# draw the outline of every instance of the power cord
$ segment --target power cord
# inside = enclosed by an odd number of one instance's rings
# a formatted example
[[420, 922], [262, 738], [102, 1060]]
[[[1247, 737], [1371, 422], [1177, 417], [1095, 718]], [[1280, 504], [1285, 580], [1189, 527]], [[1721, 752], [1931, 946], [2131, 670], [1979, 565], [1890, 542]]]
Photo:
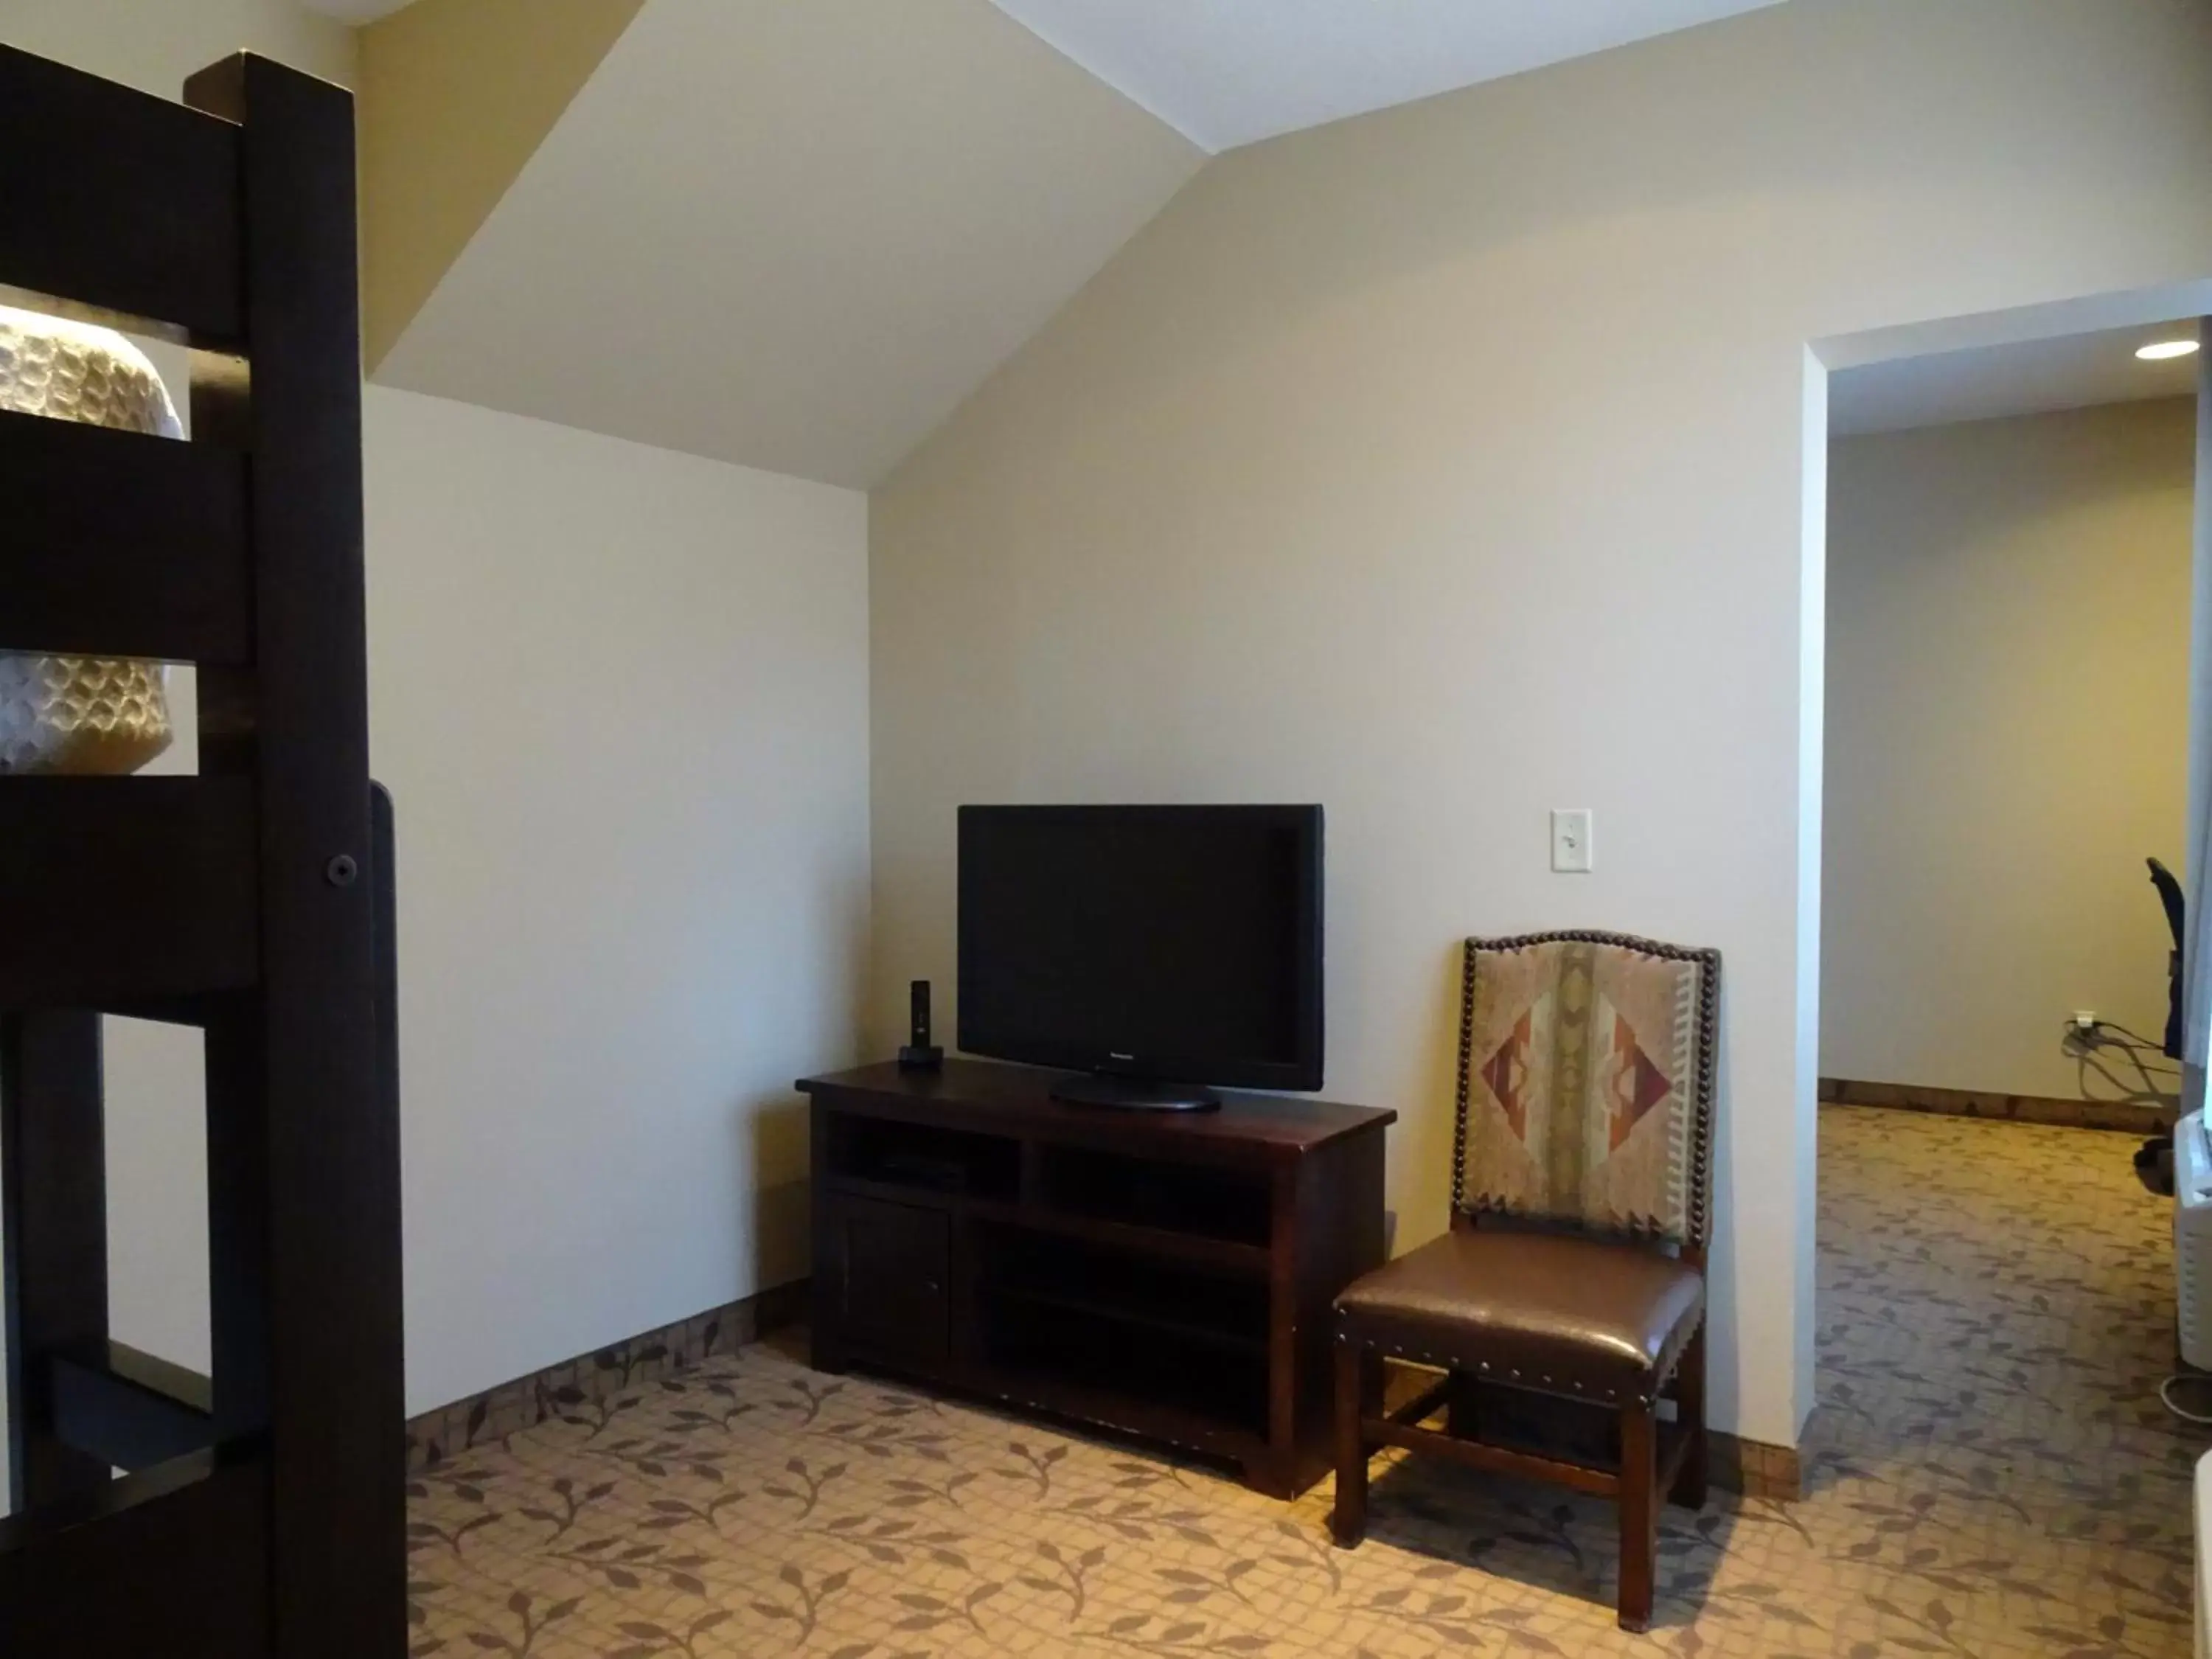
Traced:
[[2136, 1048], [2164, 1056], [2163, 1042], [2153, 1040], [2118, 1022], [2100, 1018], [2093, 1028], [2091, 1036], [2093, 1045], [2096, 1037], [2106, 1031], [2118, 1032], [2124, 1041], [2112, 1046]]
[[2176, 1403], [2172, 1392], [2177, 1384], [2212, 1385], [2212, 1373], [2183, 1372], [2169, 1376], [2160, 1383], [2158, 1392], [2160, 1401], [2170, 1413], [2178, 1419], [2194, 1425], [2212, 1425], [2212, 1414], [2195, 1412]]
[[[2116, 1022], [2099, 1018], [2088, 1025], [2069, 1024], [2066, 1045], [2076, 1060], [2079, 1085], [2085, 1098], [2098, 1099], [2089, 1090], [2092, 1073], [2118, 1094], [2118, 1100], [2105, 1097], [2106, 1103], [2179, 1109], [2180, 1074], [2164, 1056], [2162, 1046]], [[2136, 1073], [2136, 1082], [2115, 1073], [2100, 1056], [2100, 1050], [2117, 1050]]]

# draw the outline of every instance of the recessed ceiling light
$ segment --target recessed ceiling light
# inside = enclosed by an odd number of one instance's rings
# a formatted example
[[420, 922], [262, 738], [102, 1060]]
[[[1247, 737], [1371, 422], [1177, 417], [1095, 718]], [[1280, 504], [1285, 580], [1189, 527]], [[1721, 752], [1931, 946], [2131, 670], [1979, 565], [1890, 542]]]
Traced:
[[2175, 359], [2197, 354], [2201, 347], [2197, 340], [2183, 338], [2151, 343], [2140, 348], [2136, 354], [2140, 360], [2154, 362]]

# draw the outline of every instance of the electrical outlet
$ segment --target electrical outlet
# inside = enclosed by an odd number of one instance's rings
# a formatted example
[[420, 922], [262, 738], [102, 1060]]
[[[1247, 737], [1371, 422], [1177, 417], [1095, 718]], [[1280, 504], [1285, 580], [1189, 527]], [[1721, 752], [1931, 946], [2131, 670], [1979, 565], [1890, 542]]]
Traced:
[[1588, 873], [1594, 869], [1592, 842], [1593, 816], [1589, 808], [1576, 809], [1554, 809], [1551, 815], [1551, 867], [1554, 872]]

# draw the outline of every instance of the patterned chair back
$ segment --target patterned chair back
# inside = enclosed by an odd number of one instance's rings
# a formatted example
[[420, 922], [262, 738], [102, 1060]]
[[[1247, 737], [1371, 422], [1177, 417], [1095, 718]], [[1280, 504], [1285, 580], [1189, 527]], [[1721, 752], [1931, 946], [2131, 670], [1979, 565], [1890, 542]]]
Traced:
[[1455, 1214], [1492, 1214], [1666, 1242], [1701, 1261], [1709, 1237], [1720, 954], [1602, 933], [1559, 933], [1466, 943], [1453, 1193]]

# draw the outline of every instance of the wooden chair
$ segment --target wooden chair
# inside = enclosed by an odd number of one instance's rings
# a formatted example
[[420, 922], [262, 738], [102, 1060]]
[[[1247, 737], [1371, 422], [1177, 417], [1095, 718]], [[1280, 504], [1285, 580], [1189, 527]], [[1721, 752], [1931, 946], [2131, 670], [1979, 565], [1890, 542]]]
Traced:
[[[1614, 934], [1558, 933], [1467, 944], [1449, 1233], [1356, 1281], [1335, 1303], [1337, 1482], [1332, 1529], [1340, 1547], [1356, 1547], [1365, 1532], [1369, 1458], [1384, 1446], [1442, 1454], [1480, 1468], [1553, 1481], [1618, 1500], [1620, 1528], [1620, 1625], [1644, 1631], [1651, 1619], [1661, 1493], [1697, 1509], [1706, 1494], [1705, 1272], [1709, 1235], [1720, 956]], [[1382, 1382], [1386, 1358], [1443, 1370], [1443, 1379], [1396, 1410], [1384, 1411]], [[1580, 1419], [1600, 1430], [1569, 1451], [1559, 1441]], [[1419, 1426], [1448, 1407], [1443, 1431]]]

